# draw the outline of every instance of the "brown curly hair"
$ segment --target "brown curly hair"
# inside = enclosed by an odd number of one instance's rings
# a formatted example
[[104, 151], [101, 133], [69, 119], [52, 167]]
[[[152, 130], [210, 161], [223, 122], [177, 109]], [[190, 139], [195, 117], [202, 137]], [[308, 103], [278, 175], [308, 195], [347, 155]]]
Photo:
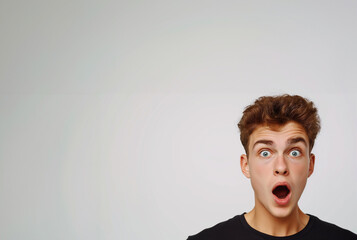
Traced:
[[249, 137], [258, 125], [283, 125], [290, 121], [297, 122], [303, 126], [309, 139], [309, 145], [310, 153], [313, 147], [315, 139], [320, 129], [320, 120], [317, 109], [312, 101], [297, 95], [291, 95], [283, 94], [285, 95], [273, 96], [263, 96], [257, 99], [253, 104], [246, 107], [242, 117], [238, 124], [240, 131], [240, 138], [247, 155], [248, 153], [248, 147]]

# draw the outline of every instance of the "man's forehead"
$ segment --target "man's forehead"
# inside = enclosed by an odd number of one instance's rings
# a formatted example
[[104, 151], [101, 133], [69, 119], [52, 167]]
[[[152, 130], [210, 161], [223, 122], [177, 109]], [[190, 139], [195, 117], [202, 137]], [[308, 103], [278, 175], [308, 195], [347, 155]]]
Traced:
[[304, 128], [300, 124], [293, 122], [289, 122], [282, 125], [260, 125], [254, 130], [250, 136], [249, 141], [249, 146], [254, 147], [251, 145], [256, 143], [255, 142], [259, 141], [266, 144], [272, 144], [276, 141], [283, 141], [289, 144], [298, 142], [302, 142], [308, 145], [308, 137]]

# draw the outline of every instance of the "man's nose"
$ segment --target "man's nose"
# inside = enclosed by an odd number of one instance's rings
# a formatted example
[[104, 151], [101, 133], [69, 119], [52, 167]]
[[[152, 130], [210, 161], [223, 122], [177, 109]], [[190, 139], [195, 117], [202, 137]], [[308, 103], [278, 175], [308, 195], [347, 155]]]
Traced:
[[276, 159], [274, 169], [274, 175], [283, 175], [285, 176], [289, 174], [288, 167], [286, 163], [286, 160], [283, 154], [279, 154]]

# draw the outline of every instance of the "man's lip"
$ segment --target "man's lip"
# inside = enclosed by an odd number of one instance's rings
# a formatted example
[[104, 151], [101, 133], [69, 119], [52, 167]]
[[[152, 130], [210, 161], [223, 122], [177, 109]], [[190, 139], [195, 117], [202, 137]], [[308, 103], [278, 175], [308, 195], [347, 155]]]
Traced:
[[[288, 182], [279, 182], [275, 184], [272, 190], [273, 197], [275, 201], [277, 204], [282, 206], [287, 204], [289, 201], [292, 193], [291, 188]], [[273, 190], [277, 187], [279, 186], [286, 186], [289, 190], [289, 194], [283, 199], [278, 198], [274, 193], [273, 195]]]
[[289, 201], [291, 197], [291, 192], [283, 199], [278, 198], [277, 196], [273, 194], [273, 197], [274, 199], [277, 204], [282, 206], [286, 205]]
[[276, 187], [281, 186], [286, 186], [289, 190], [291, 193], [291, 188], [288, 182], [279, 182], [277, 183], [273, 186], [272, 191], [273, 192]]

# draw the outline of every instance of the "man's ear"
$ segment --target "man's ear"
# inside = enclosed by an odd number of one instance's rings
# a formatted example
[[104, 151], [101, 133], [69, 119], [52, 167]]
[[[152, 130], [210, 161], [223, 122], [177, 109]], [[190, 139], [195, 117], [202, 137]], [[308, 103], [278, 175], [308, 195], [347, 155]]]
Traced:
[[248, 178], [250, 178], [249, 166], [248, 162], [248, 158], [246, 154], [242, 154], [240, 158], [240, 162], [241, 168], [242, 173]]
[[310, 156], [309, 168], [309, 172], [308, 177], [310, 177], [314, 171], [315, 159], [315, 155], [311, 153]]

